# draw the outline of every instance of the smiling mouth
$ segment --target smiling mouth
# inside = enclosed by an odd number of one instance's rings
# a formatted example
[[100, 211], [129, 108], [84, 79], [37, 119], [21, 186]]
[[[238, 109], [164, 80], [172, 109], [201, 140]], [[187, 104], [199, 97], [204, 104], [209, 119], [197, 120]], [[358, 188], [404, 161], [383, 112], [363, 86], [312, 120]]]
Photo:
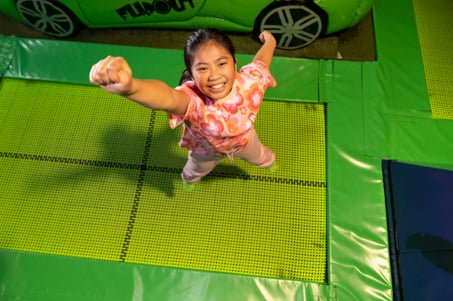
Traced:
[[220, 84], [211, 85], [209, 86], [209, 90], [213, 93], [218, 93], [223, 91], [226, 84], [227, 83], [218, 83]]

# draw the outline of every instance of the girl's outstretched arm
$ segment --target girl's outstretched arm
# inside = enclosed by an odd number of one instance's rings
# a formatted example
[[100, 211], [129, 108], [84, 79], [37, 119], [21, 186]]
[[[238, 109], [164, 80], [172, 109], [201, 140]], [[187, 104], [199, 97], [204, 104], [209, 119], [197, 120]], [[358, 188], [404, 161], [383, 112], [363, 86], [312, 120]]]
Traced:
[[157, 80], [144, 80], [133, 78], [131, 69], [127, 62], [121, 57], [113, 57], [109, 56], [93, 65], [90, 72], [90, 82], [100, 87], [107, 92], [120, 95], [146, 107], [157, 110], [162, 110], [175, 115], [184, 115], [188, 104], [188, 99], [184, 93], [171, 88], [164, 82]]
[[260, 35], [259, 37], [263, 44], [260, 49], [259, 49], [255, 55], [254, 60], [259, 60], [265, 63], [269, 66], [271, 64], [274, 53], [276, 46], [276, 41], [274, 37], [271, 33], [267, 31], [263, 31]]

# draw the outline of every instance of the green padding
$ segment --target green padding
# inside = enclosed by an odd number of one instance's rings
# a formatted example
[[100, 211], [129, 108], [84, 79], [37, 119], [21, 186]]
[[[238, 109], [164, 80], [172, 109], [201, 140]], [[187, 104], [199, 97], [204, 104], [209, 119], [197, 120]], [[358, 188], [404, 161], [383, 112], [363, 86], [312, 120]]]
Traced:
[[[424, 69], [413, 8], [410, 0], [395, 3], [386, 1], [375, 7], [375, 14], [378, 61], [363, 63], [360, 70], [363, 81], [363, 106], [364, 142], [364, 152], [371, 157], [395, 159], [409, 163], [447, 168], [451, 168], [453, 160], [451, 149], [453, 149], [453, 140], [451, 134], [453, 130], [453, 122], [445, 120], [432, 120], [429, 96], [424, 75]], [[347, 72], [342, 76], [350, 76]], [[441, 89], [449, 89], [448, 86]]]
[[423, 73], [423, 67], [411, 0], [401, 1], [382, 0], [375, 3], [374, 15], [378, 62], [368, 62], [353, 64], [349, 62], [335, 61], [324, 66], [325, 81], [323, 86], [328, 90], [320, 94], [327, 97], [328, 164], [329, 244], [330, 258], [329, 283], [337, 288], [337, 299], [362, 301], [393, 300], [392, 283], [389, 261], [387, 222], [381, 163], [382, 158], [389, 158], [407, 162], [422, 162], [429, 165], [444, 165], [453, 163], [453, 141], [452, 137], [453, 125], [452, 121], [436, 120], [431, 119], [430, 106]]
[[[5, 73], [5, 77], [21, 78], [75, 84], [89, 84], [89, 72], [93, 64], [109, 55], [125, 57], [130, 64], [134, 72], [134, 76], [140, 78], [153, 78], [163, 80], [171, 86], [176, 86], [184, 68], [183, 59], [183, 54], [181, 50], [149, 48], [61, 41], [29, 39], [6, 37], [0, 36], [0, 40], [5, 39], [14, 41], [14, 57], [9, 68]], [[319, 65], [318, 61], [284, 57], [274, 57], [271, 67], [272, 74], [278, 74], [278, 86], [268, 91], [266, 95], [268, 100], [295, 102], [306, 102], [315, 103], [319, 102], [318, 83], [318, 73]], [[248, 64], [253, 59], [252, 55], [238, 54], [238, 67]]]
[[187, 152], [177, 146], [182, 129], [170, 131], [166, 114], [149, 110], [95, 87], [79, 86], [3, 78], [0, 91], [1, 114], [0, 119], [0, 196], [1, 248], [6, 249], [165, 266], [309, 281], [323, 283], [326, 279], [327, 250], [326, 223], [326, 196], [324, 106], [266, 101], [255, 126], [262, 141], [277, 153], [279, 169], [275, 174], [237, 160], [233, 167], [226, 159], [189, 194], [182, 189], [180, 174]]
[[335, 75], [331, 93], [335, 96], [335, 101], [329, 103], [327, 107], [327, 126], [329, 142], [327, 150], [328, 166], [328, 188], [329, 248], [331, 256], [329, 275], [329, 284], [337, 288], [336, 298], [330, 300], [378, 301], [391, 300], [391, 293], [392, 285], [390, 277], [390, 267], [388, 263], [388, 252], [385, 210], [385, 205], [380, 164], [382, 158], [366, 155], [364, 146], [365, 130], [365, 119], [362, 105], [365, 100], [361, 91], [353, 88], [362, 84], [362, 66], [358, 64], [349, 64], [345, 62], [334, 62]]
[[218, 300], [329, 300], [319, 296], [334, 296], [334, 289], [330, 290], [327, 285], [298, 281], [272, 279], [261, 277], [241, 276], [232, 274], [158, 267], [148, 265], [130, 264], [101, 260], [97, 260], [4, 250], [0, 249], [0, 283], [2, 288], [0, 295], [2, 301], [22, 300], [27, 301], [35, 301], [39, 300], [48, 301], [113, 301], [136, 300], [160, 300], [183, 301]]
[[12, 60], [15, 53], [15, 48], [16, 44], [14, 39], [9, 37], [4, 37], [0, 36], [0, 77], [2, 77], [6, 71], [10, 66]]
[[425, 74], [433, 118], [438, 119], [453, 119], [453, 66], [452, 62], [453, 44], [453, 20], [450, 15], [453, 11], [453, 2], [446, 0], [435, 0], [431, 1], [413, 0], [415, 14], [418, 32], [424, 65]]

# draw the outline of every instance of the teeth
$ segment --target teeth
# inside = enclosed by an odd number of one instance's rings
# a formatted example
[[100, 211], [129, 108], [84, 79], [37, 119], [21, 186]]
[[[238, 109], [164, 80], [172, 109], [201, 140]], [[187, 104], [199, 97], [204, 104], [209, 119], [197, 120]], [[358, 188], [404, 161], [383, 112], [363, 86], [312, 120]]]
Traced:
[[219, 84], [211, 86], [211, 88], [215, 89], [219, 89], [219, 88], [223, 87], [223, 84]]

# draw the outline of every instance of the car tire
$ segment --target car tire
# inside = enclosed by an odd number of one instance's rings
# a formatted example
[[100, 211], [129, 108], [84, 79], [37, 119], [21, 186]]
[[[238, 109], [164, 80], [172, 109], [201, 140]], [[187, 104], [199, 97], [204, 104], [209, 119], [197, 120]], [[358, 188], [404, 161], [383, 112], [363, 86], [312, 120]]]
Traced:
[[56, 37], [68, 37], [78, 32], [82, 25], [78, 18], [65, 6], [61, 3], [57, 1], [47, 0], [16, 0], [16, 8], [19, 13], [27, 23], [37, 30]]
[[306, 1], [280, 1], [273, 2], [261, 11], [255, 21], [253, 33], [254, 38], [257, 38], [262, 31], [268, 31], [273, 34], [277, 41], [277, 48], [281, 49], [292, 50], [302, 48], [309, 45], [325, 33], [327, 25], [327, 13], [313, 3]]

